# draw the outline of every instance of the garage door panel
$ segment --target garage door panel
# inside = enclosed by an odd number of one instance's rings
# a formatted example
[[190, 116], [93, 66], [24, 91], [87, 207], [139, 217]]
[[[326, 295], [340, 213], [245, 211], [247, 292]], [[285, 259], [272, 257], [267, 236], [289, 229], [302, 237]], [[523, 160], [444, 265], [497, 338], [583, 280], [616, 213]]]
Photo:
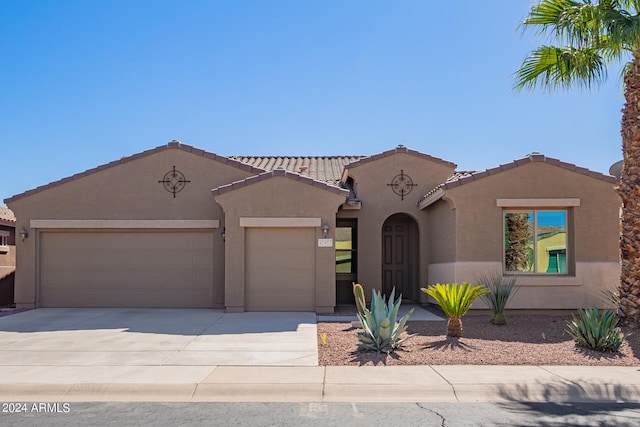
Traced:
[[40, 289], [40, 305], [46, 307], [210, 307], [213, 302], [213, 232], [89, 232], [49, 232], [41, 234], [40, 257], [41, 284]]
[[315, 230], [304, 228], [280, 228], [276, 229], [262, 228], [248, 228], [245, 232], [246, 239], [245, 300], [245, 308], [249, 311], [315, 311]]

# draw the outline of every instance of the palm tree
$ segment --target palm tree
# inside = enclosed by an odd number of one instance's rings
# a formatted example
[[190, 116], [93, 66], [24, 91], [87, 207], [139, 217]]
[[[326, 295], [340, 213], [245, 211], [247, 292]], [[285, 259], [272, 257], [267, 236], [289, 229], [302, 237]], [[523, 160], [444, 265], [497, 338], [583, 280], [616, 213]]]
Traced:
[[550, 89], [567, 89], [575, 85], [588, 89], [605, 81], [607, 76], [607, 65], [626, 63], [624, 71], [625, 105], [623, 109], [621, 132], [622, 136], [623, 166], [620, 182], [616, 189], [622, 200], [622, 232], [620, 243], [622, 268], [619, 289], [620, 303], [618, 313], [624, 324], [640, 328], [640, 12], [640, 0], [605, 0], [595, 3], [589, 0], [545, 0], [533, 5], [522, 25], [524, 29], [535, 28], [541, 36], [551, 36], [561, 46], [543, 45], [531, 52], [516, 72], [516, 89], [534, 89], [538, 87]]

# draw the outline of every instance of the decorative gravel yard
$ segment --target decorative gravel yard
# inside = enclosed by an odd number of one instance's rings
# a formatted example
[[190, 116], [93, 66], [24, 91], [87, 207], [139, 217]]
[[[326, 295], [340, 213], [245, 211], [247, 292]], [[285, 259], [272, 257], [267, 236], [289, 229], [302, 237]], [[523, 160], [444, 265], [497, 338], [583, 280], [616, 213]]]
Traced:
[[[468, 315], [463, 318], [463, 338], [446, 337], [446, 322], [408, 321], [408, 332], [416, 335], [405, 342], [405, 349], [389, 355], [357, 351], [356, 329], [349, 323], [320, 322], [317, 326], [318, 332], [319, 364], [324, 365], [520, 365], [563, 365], [640, 366], [640, 330], [633, 333], [618, 353], [603, 353], [584, 349], [576, 346], [571, 338], [564, 330], [572, 315], [526, 315], [512, 314], [507, 316], [508, 326], [497, 326], [489, 323], [490, 315]], [[323, 343], [323, 334], [326, 334], [326, 344]], [[633, 331], [622, 328], [626, 332]]]

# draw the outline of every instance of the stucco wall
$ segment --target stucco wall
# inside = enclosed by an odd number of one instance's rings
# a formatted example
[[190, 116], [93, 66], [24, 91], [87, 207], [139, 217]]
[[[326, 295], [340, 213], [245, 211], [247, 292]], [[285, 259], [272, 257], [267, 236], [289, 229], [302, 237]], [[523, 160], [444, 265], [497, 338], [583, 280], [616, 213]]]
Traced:
[[595, 178], [542, 162], [533, 162], [496, 175], [491, 176], [447, 190], [446, 195], [453, 203], [456, 209], [457, 249], [457, 261], [500, 261], [502, 257], [503, 236], [502, 221], [502, 208], [497, 206], [496, 200], [502, 198], [511, 199], [580, 198], [580, 206], [572, 207], [573, 220], [571, 225], [573, 229], [575, 262], [589, 262], [618, 261], [619, 208], [621, 203], [613, 189], [614, 183]]
[[[574, 309], [582, 307], [605, 307], [609, 305], [602, 292], [603, 289], [614, 289], [620, 275], [620, 265], [616, 262], [577, 262], [575, 268], [577, 274], [564, 276], [516, 276], [519, 288], [507, 305], [507, 309]], [[477, 278], [483, 275], [502, 271], [502, 262], [450, 262], [430, 265], [429, 274], [429, 283], [460, 283], [464, 281], [476, 282]], [[480, 299], [472, 304], [472, 309], [485, 309], [489, 307]]]
[[429, 259], [430, 263], [444, 263], [454, 261], [456, 256], [456, 237], [457, 231], [455, 227], [456, 223], [456, 211], [451, 204], [441, 199], [428, 209], [429, 222], [428, 220], [430, 232], [429, 238], [430, 254]]
[[[19, 231], [24, 226], [29, 232], [29, 236], [24, 242], [17, 240], [16, 304], [20, 307], [33, 307], [35, 303], [38, 272], [37, 253], [38, 230], [30, 227], [31, 220], [48, 219], [130, 219], [135, 220], [148, 219], [177, 219], [220, 220], [220, 226], [224, 227], [224, 217], [222, 209], [215, 201], [209, 190], [215, 187], [256, 174], [249, 170], [238, 168], [204, 156], [177, 148], [168, 148], [146, 155], [141, 155], [110, 167], [102, 168], [94, 172], [36, 192], [10, 199], [8, 205], [18, 218], [16, 227]], [[224, 299], [224, 245], [218, 233], [214, 233], [214, 306], [222, 306]], [[184, 174], [189, 183], [174, 197], [159, 182], [174, 166]]]
[[[419, 243], [419, 280], [415, 285], [418, 289], [427, 279], [427, 268], [431, 251], [430, 244], [431, 240], [427, 225], [429, 212], [418, 209], [417, 202], [421, 196], [443, 182], [453, 173], [454, 165], [424, 158], [420, 156], [400, 152], [395, 154], [359, 164], [349, 168], [349, 175], [354, 179], [358, 198], [362, 201], [361, 210], [341, 210], [337, 216], [344, 218], [358, 218], [358, 281], [362, 284], [368, 300], [372, 289], [381, 289], [382, 283], [381, 267], [382, 259], [382, 227], [386, 219], [394, 214], [403, 213], [413, 218], [418, 223]], [[396, 175], [400, 174], [401, 170], [412, 178], [413, 183], [417, 185], [403, 200], [393, 192], [389, 184]]]
[[226, 310], [238, 312], [245, 310], [245, 232], [247, 227], [241, 226], [241, 218], [282, 218], [282, 230], [293, 227], [308, 226], [306, 222], [300, 219], [320, 218], [318, 226], [314, 226], [316, 239], [310, 243], [314, 245], [316, 255], [315, 266], [316, 312], [333, 312], [335, 304], [335, 247], [318, 247], [316, 243], [317, 239], [324, 237], [320, 225], [327, 224], [330, 229], [326, 237], [335, 239], [336, 211], [345, 200], [347, 192], [339, 192], [329, 191], [287, 176], [274, 176], [215, 196], [216, 200], [224, 209], [226, 221]]
[[[587, 306], [601, 306], [605, 303], [600, 290], [604, 288], [614, 288], [619, 280], [620, 269], [618, 264], [619, 200], [613, 189], [614, 183], [582, 174], [542, 162], [534, 162], [446, 190], [446, 197], [450, 199], [455, 207], [456, 237], [456, 259], [436, 262], [429, 267], [429, 284], [468, 281], [474, 281], [481, 274], [503, 270], [503, 245], [504, 233], [502, 220], [503, 208], [497, 205], [497, 199], [579, 199], [579, 206], [568, 207], [568, 275], [517, 275], [521, 290], [509, 307], [514, 308], [549, 309], [571, 309]], [[474, 304], [474, 308], [485, 306], [480, 302]], [[539, 208], [533, 201], [530, 208]], [[556, 208], [565, 208], [561, 203]], [[436, 203], [433, 208], [440, 209]]]

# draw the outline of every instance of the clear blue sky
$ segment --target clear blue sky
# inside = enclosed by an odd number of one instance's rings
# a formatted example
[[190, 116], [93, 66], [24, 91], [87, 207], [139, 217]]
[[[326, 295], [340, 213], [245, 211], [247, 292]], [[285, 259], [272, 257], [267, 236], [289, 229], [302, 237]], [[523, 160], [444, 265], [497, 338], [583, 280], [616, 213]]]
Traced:
[[369, 155], [403, 145], [457, 163], [460, 170], [481, 170], [511, 161], [534, 151], [604, 173], [621, 155], [620, 122], [623, 97], [617, 69], [610, 72], [608, 84], [590, 93], [577, 90], [568, 93], [514, 92], [512, 74], [529, 51], [542, 42], [531, 33], [523, 34], [516, 28], [530, 8], [530, 0], [448, 1], [390, 1], [358, 0], [303, 1], [31, 0], [0, 0], [0, 141], [3, 159], [0, 200], [107, 162], [167, 143], [172, 139], [223, 155]]

